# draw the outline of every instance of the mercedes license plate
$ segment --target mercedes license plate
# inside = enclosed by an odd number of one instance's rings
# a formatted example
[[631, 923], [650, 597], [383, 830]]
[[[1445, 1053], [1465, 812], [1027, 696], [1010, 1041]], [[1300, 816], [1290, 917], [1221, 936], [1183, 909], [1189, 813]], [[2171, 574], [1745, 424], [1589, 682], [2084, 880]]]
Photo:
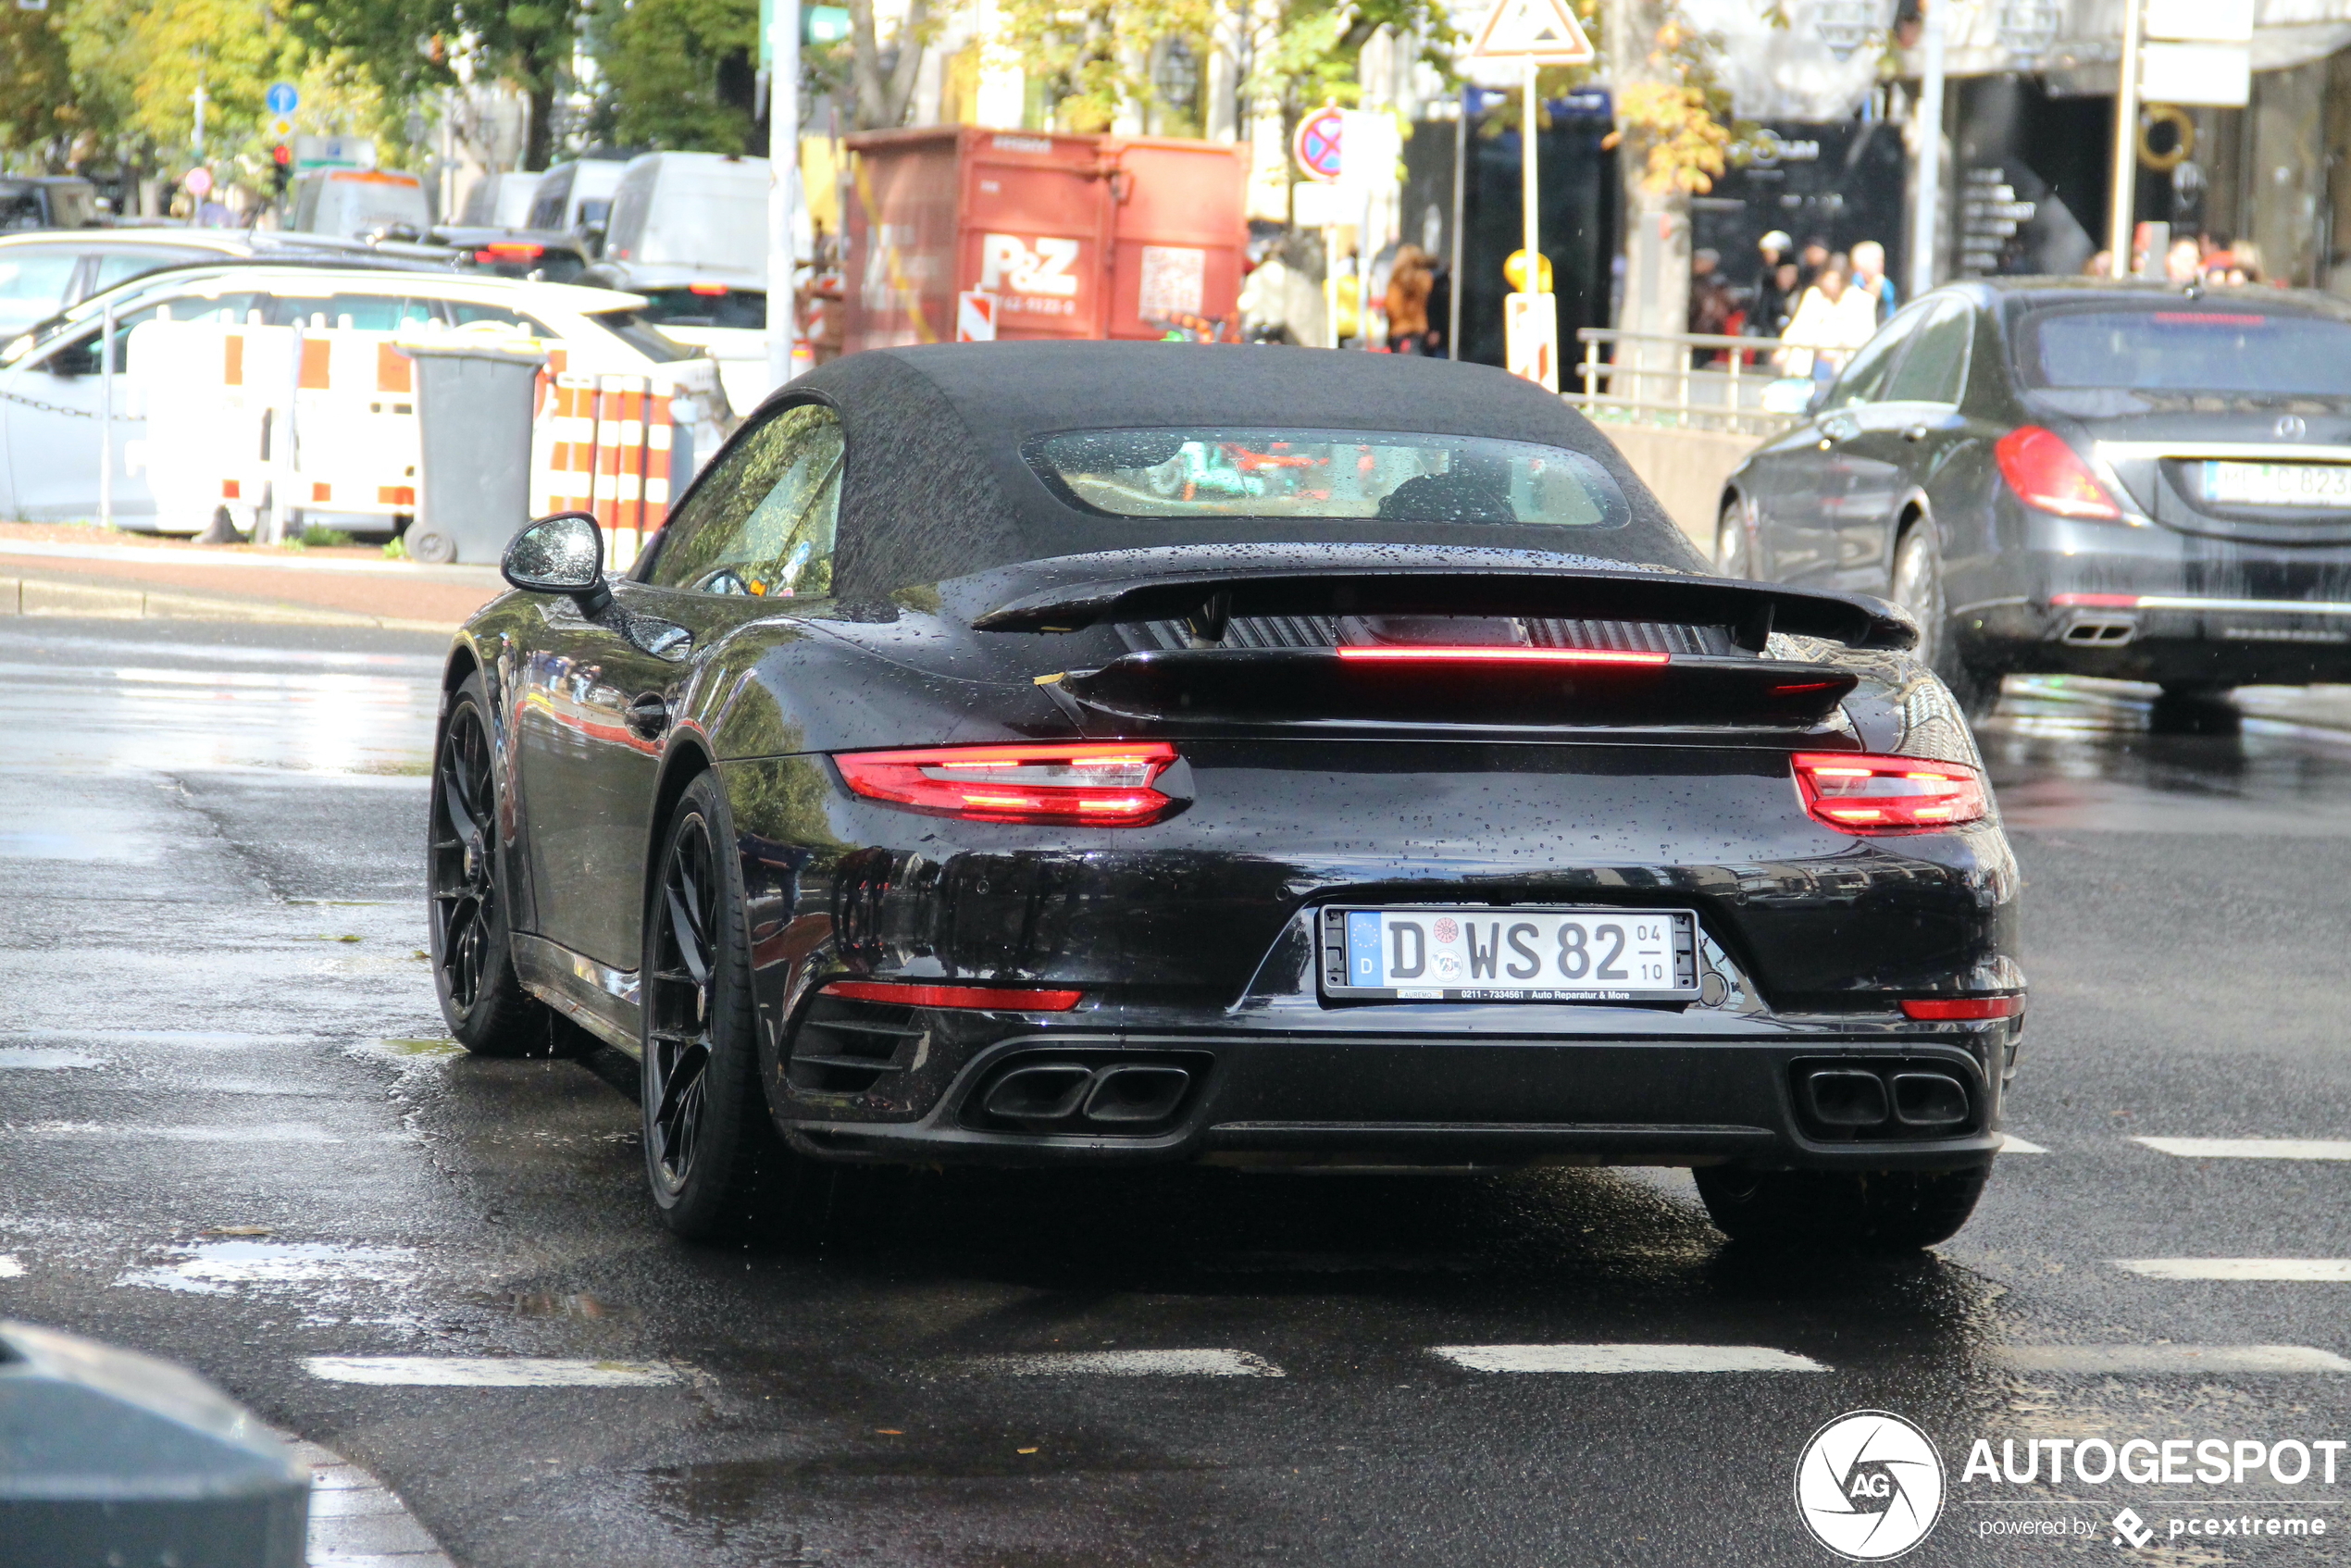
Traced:
[[2228, 504], [2341, 508], [2351, 507], [2351, 464], [2294, 464], [2207, 460], [2204, 464], [2204, 494], [2208, 501]]
[[1592, 908], [1420, 907], [1328, 909], [1323, 914], [1324, 993], [1338, 1000], [1430, 1000], [1454, 1002], [1687, 1001], [1698, 997], [1697, 920], [1692, 912]]

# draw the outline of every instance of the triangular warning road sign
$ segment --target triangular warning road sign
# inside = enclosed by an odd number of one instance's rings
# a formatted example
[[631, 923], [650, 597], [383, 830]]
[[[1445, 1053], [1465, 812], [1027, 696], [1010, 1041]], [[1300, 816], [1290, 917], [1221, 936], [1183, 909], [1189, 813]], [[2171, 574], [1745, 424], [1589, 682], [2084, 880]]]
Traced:
[[1584, 64], [1595, 59], [1595, 52], [1565, 0], [1498, 0], [1479, 32], [1470, 56], [1484, 58], [1535, 58], [1548, 64]]

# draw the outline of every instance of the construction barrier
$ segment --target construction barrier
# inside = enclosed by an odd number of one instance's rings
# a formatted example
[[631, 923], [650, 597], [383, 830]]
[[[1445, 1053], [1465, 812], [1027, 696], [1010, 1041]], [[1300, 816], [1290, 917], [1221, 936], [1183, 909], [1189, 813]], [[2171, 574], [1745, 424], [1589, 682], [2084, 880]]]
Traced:
[[[162, 532], [199, 532], [225, 507], [231, 524], [261, 540], [292, 538], [319, 515], [340, 526], [376, 518], [388, 532], [417, 510], [420, 448], [414, 365], [401, 345], [450, 342], [450, 332], [175, 321], [158, 317], [130, 333], [126, 373], [131, 410], [147, 417], [146, 438], [125, 452], [130, 466], [145, 470]], [[535, 396], [530, 463], [532, 515], [574, 509], [594, 513], [606, 530], [611, 568], [625, 569], [666, 516], [676, 454], [708, 456], [733, 424], [715, 362], [701, 357], [664, 365], [652, 374], [568, 370], [563, 346], [533, 343], [548, 350]]]
[[674, 434], [671, 397], [649, 377], [621, 374], [580, 375], [551, 370], [541, 374], [532, 454], [534, 514], [576, 510], [593, 514], [604, 532], [608, 570], [625, 570], [633, 564], [644, 539], [663, 526], [668, 508]]

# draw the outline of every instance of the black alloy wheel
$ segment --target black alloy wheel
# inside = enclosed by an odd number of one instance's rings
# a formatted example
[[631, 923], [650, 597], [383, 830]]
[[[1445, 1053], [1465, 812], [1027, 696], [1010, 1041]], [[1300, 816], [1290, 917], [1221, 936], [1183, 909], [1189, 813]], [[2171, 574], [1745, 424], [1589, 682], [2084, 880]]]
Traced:
[[650, 891], [644, 964], [641, 1107], [647, 1176], [655, 1209], [667, 1228], [690, 1239], [713, 1239], [760, 1229], [800, 1164], [776, 1130], [760, 1080], [739, 869], [731, 864], [722, 793], [707, 772], [687, 786], [664, 836]]
[[478, 671], [447, 697], [436, 756], [429, 816], [428, 857], [430, 957], [443, 1014], [455, 1039], [474, 1053], [495, 1056], [551, 1055], [576, 1049], [571, 1027], [525, 991], [512, 965], [508, 902], [501, 883], [500, 814], [483, 682]]
[[2001, 693], [2001, 676], [1972, 665], [1962, 656], [1959, 635], [1951, 622], [1942, 575], [1939, 541], [1934, 523], [1921, 516], [1910, 520], [1897, 544], [1891, 573], [1890, 597], [1911, 615], [1920, 627], [1920, 641], [1914, 652], [1951, 691], [1971, 723], [1986, 717], [1996, 708]]

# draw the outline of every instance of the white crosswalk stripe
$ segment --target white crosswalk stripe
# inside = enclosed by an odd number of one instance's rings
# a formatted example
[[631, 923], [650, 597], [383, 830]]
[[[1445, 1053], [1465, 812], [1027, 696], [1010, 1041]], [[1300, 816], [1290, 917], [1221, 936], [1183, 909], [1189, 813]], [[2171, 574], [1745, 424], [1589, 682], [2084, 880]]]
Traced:
[[2030, 1155], [2046, 1154], [2050, 1151], [2045, 1147], [2010, 1134], [2002, 1134], [2001, 1152], [2009, 1154]]
[[1493, 1373], [1696, 1373], [1828, 1372], [1831, 1368], [1810, 1358], [1767, 1347], [1722, 1345], [1595, 1343], [1589, 1344], [1516, 1344], [1431, 1347], [1431, 1353], [1468, 1370]]
[[662, 1364], [550, 1358], [394, 1356], [359, 1357], [319, 1356], [305, 1358], [303, 1364], [315, 1377], [332, 1382], [394, 1387], [551, 1388], [558, 1387], [609, 1388], [664, 1386], [682, 1381], [678, 1368]]
[[2240, 1258], [2171, 1258], [2158, 1259], [2114, 1260], [2116, 1267], [2149, 1277], [2177, 1280], [2227, 1280], [2351, 1282], [2351, 1259]]
[[2108, 1344], [2100, 1345], [1996, 1347], [1990, 1351], [1990, 1359], [2018, 1372], [2042, 1373], [2195, 1375], [2326, 1373], [2351, 1372], [2351, 1361], [2319, 1348], [2287, 1345], [2205, 1346], [2175, 1344], [2147, 1345]]
[[2131, 1140], [2158, 1151], [2183, 1158], [2261, 1159], [2305, 1161], [2351, 1161], [2351, 1139], [2223, 1139], [2134, 1137]]
[[1015, 1376], [1177, 1376], [1286, 1377], [1281, 1367], [1250, 1352], [1228, 1349], [1192, 1349], [1188, 1350], [1141, 1350], [1008, 1354], [966, 1358], [962, 1363], [970, 1370]]

